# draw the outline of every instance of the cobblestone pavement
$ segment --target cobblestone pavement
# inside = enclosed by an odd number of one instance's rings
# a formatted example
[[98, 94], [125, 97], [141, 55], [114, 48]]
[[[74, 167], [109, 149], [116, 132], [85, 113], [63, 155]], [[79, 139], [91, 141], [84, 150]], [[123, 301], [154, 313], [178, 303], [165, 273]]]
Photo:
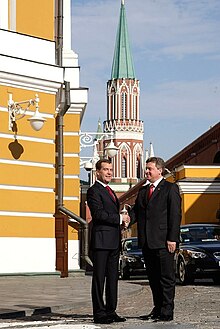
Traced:
[[[139, 315], [148, 314], [152, 307], [151, 291], [147, 282], [142, 280], [135, 280], [130, 283], [133, 284], [139, 284], [143, 287], [137, 294], [128, 296], [125, 298], [119, 298], [118, 311], [119, 315], [125, 316], [128, 320], [122, 324], [106, 325], [102, 327], [110, 329], [112, 327], [116, 328], [137, 329], [153, 328], [157, 329], [162, 328], [185, 328], [208, 329], [220, 329], [220, 286], [215, 286], [212, 282], [206, 283], [198, 283], [194, 285], [184, 286], [177, 285], [176, 289], [175, 310], [175, 317], [174, 321], [167, 323], [147, 323], [139, 319]], [[79, 308], [78, 310], [73, 312], [78, 316], [82, 316], [86, 315], [91, 320], [91, 308]], [[71, 311], [67, 314], [71, 316]]]
[[[89, 328], [124, 329], [159, 329], [163, 328], [190, 329], [220, 329], [220, 286], [216, 286], [211, 282], [199, 282], [193, 285], [185, 286], [181, 286], [177, 284], [176, 290], [175, 309], [175, 316], [174, 321], [167, 323], [150, 323], [139, 319], [139, 315], [147, 314], [152, 308], [151, 292], [147, 280], [134, 279], [127, 281], [132, 285], [139, 285], [142, 289], [138, 289], [136, 293], [132, 292], [126, 296], [122, 294], [122, 296], [119, 300], [117, 311], [119, 315], [127, 317], [127, 321], [123, 323], [116, 323], [108, 325], [94, 325], [92, 319], [91, 300], [88, 300], [84, 305], [80, 304], [73, 309], [58, 311], [56, 313], [28, 317], [18, 320], [0, 320], [0, 328], [31, 328], [44, 328], [43, 325], [49, 328], [80, 328], [85, 329]], [[119, 285], [123, 286], [120, 280]], [[120, 288], [119, 290], [119, 298], [120, 296]]]

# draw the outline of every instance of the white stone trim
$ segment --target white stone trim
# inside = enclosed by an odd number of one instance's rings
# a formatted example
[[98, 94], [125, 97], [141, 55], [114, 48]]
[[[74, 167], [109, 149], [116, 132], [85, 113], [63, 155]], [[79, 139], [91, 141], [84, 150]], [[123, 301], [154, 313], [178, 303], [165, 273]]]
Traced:
[[[0, 30], [0, 40], [4, 47], [1, 47], [1, 55], [6, 55], [9, 59], [16, 58], [19, 60], [24, 60], [34, 62], [47, 64], [51, 65], [55, 65], [55, 42], [51, 40], [48, 40], [33, 36], [8, 30], [8, 29], [4, 30]], [[14, 12], [14, 8], [10, 8], [12, 16], [12, 30], [16, 30], [16, 12]], [[10, 30], [11, 28], [11, 20], [10, 22]]]
[[180, 166], [175, 168], [175, 171], [178, 172], [179, 172], [184, 169], [219, 169], [220, 171], [220, 165], [182, 165]]
[[[79, 201], [79, 197], [73, 196], [65, 196], [64, 195], [63, 200], [68, 201]], [[56, 196], [55, 199], [58, 200], [58, 196]]]
[[62, 155], [66, 158], [74, 158], [79, 157], [79, 154], [77, 153], [64, 153], [64, 155]]
[[[60, 87], [63, 82], [63, 68], [52, 65], [48, 65], [43, 63], [39, 63], [0, 55], [0, 84], [17, 88], [21, 88], [30, 90], [34, 90], [40, 92], [55, 94]], [[7, 69], [7, 72], [4, 71]]]
[[79, 175], [64, 175], [64, 177], [63, 175], [64, 179], [79, 179]]
[[65, 201], [79, 201], [79, 197], [71, 196], [64, 196], [63, 199]]
[[12, 190], [21, 191], [36, 192], [53, 193], [54, 193], [54, 189], [53, 188], [37, 187], [24, 186], [12, 185], [8, 185], [0, 184], [0, 190]]
[[51, 168], [51, 169], [55, 168], [55, 164], [47, 163], [35, 162], [29, 161], [13, 160], [4, 159], [0, 158], [0, 164], [3, 163], [1, 164], [17, 165], [35, 167], [47, 168]]
[[16, 1], [18, 0], [10, 0], [10, 20], [9, 25], [10, 31], [16, 31]]
[[4, 211], [0, 211], [0, 216], [4, 216], [21, 217], [28, 217], [45, 218], [54, 218], [53, 214], [51, 213], [46, 213], [38, 212], [40, 213], [32, 212], [26, 212]]
[[179, 181], [177, 183], [179, 187], [181, 195], [182, 194], [199, 194], [203, 193], [212, 194], [216, 194], [220, 193], [220, 182], [215, 181], [211, 182], [187, 182]]
[[8, 28], [8, 0], [1, 0], [0, 3], [0, 29], [4, 29], [7, 30]]
[[72, 132], [66, 131], [62, 134], [65, 136], [75, 136], [73, 137], [78, 136], [79, 136], [79, 132]]
[[[29, 137], [17, 134], [16, 136], [19, 141], [24, 140], [22, 141], [27, 141], [41, 143], [49, 144], [53, 144], [56, 142], [52, 139], [40, 138], [33, 137]], [[14, 134], [12, 134], [0, 133], [0, 138], [10, 139], [10, 141], [13, 137], [14, 139]]]

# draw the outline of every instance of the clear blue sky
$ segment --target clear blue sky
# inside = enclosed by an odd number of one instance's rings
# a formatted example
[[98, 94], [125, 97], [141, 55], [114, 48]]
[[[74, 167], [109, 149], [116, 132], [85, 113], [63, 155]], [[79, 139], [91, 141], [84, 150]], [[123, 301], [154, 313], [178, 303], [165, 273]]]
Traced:
[[[219, 121], [220, 107], [220, 0], [125, 0], [125, 7], [130, 41], [136, 74], [136, 78], [140, 80], [140, 119], [144, 121], [144, 147], [149, 149], [149, 142], [153, 143], [155, 155], [160, 156], [167, 160], [202, 134]], [[89, 88], [89, 100], [82, 126], [82, 131], [96, 131], [99, 116], [102, 122], [106, 119], [106, 82], [110, 79], [116, 35], [119, 19], [121, 0], [72, 0], [72, 49], [79, 55], [80, 75], [80, 86]]]

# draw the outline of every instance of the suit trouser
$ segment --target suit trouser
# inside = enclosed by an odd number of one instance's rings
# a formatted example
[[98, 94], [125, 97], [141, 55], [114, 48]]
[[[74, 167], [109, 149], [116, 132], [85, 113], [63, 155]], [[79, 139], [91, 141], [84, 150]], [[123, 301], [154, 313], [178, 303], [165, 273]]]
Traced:
[[[93, 250], [93, 268], [92, 291], [93, 314], [96, 318], [112, 314], [115, 312], [117, 305], [118, 278], [118, 271], [119, 253], [120, 253], [119, 249], [107, 250], [97, 249]], [[105, 284], [105, 305], [103, 297], [104, 288]]]
[[172, 316], [174, 308], [175, 284], [174, 256], [174, 253], [169, 253], [167, 249], [149, 249], [148, 247], [144, 247], [143, 252], [150, 286], [152, 291], [154, 306], [154, 310], [159, 314], [166, 316]]

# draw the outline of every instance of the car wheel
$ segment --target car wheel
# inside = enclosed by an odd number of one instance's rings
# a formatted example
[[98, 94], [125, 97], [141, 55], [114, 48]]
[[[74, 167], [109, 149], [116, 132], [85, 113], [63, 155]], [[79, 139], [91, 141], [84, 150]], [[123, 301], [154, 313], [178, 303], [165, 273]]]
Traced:
[[128, 270], [127, 267], [122, 268], [122, 267], [121, 265], [120, 272], [121, 278], [122, 280], [126, 280], [130, 278], [130, 275]]
[[194, 282], [194, 278], [188, 273], [186, 266], [183, 259], [180, 259], [178, 265], [178, 277], [181, 284], [182, 285], [184, 285], [189, 284]]

